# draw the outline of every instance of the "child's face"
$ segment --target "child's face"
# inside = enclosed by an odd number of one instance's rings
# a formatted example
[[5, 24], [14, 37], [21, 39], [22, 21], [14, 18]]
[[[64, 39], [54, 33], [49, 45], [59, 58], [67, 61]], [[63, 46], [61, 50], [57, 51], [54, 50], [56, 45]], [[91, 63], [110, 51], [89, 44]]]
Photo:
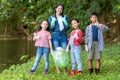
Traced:
[[61, 15], [63, 11], [63, 7], [62, 6], [58, 6], [56, 9], [56, 14], [57, 14]]
[[79, 24], [76, 20], [72, 20], [71, 25], [72, 23], [72, 27], [75, 29], [78, 29], [79, 28]]
[[41, 24], [42, 29], [45, 30], [48, 28], [48, 22], [47, 21], [43, 21]]
[[93, 22], [91, 23], [95, 23], [97, 20], [97, 16], [96, 15], [92, 15], [90, 18], [90, 20]]

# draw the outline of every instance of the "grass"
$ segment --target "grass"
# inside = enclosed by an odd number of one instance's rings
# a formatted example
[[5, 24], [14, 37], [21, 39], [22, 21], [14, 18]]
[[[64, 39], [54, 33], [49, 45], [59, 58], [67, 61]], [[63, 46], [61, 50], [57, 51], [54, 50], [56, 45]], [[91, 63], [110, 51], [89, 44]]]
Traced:
[[[107, 44], [105, 45], [105, 49], [102, 53], [101, 68], [100, 73], [101, 74], [97, 75], [94, 73], [90, 76], [88, 75], [87, 58], [87, 51], [86, 53], [83, 49], [82, 54], [83, 71], [83, 74], [79, 76], [77, 75], [73, 76], [75, 77], [71, 77], [68, 75], [69, 73], [70, 68], [71, 70], [71, 62], [68, 66], [68, 70], [67, 74], [65, 74], [64, 74], [62, 69], [60, 74], [59, 72], [59, 74], [55, 72], [55, 64], [54, 64], [52, 56], [50, 54], [50, 66], [49, 73], [45, 75], [43, 74], [44, 70], [44, 61], [43, 61], [44, 59], [42, 58], [40, 63], [35, 73], [34, 74], [30, 74], [29, 72], [34, 62], [35, 57], [34, 57], [31, 59], [26, 63], [16, 65], [12, 65], [10, 68], [5, 70], [1, 73], [0, 74], [0, 80], [119, 80], [120, 78], [120, 43], [115, 43], [117, 44]], [[94, 62], [95, 64], [95, 61]]]

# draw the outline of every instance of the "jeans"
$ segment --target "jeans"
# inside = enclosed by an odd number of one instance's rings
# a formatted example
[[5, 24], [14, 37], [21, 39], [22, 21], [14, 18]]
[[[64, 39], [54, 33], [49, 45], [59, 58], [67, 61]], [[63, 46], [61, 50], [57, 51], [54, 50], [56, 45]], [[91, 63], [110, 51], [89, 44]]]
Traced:
[[42, 56], [43, 55], [44, 55], [45, 65], [45, 69], [48, 69], [49, 67], [49, 48], [41, 47], [37, 47], [36, 58], [35, 62], [32, 68], [32, 70], [36, 70], [36, 68], [37, 68], [39, 63]]
[[62, 47], [60, 48], [66, 49], [68, 41], [66, 33], [62, 32], [54, 32], [52, 35], [52, 42], [53, 48], [55, 51], [57, 47]]
[[71, 52], [72, 66], [72, 70], [76, 70], [76, 63], [78, 66], [78, 70], [81, 71], [82, 71], [82, 67], [81, 56], [81, 46], [75, 46], [73, 40], [75, 39], [72, 37], [70, 37], [70, 40]]

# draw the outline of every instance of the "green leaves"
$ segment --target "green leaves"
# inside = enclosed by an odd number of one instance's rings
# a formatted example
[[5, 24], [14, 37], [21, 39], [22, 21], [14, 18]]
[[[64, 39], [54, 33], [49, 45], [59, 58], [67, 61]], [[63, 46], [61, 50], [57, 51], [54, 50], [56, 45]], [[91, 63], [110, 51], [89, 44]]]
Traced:
[[[13, 24], [11, 25], [7, 25], [8, 27], [12, 27], [12, 25], [18, 27], [18, 25], [29, 25], [28, 29], [31, 34], [34, 30], [34, 26], [29, 24], [33, 21], [37, 21], [38, 22], [44, 19], [48, 19], [49, 16], [54, 14], [56, 4], [62, 3], [64, 6], [64, 14], [67, 15], [70, 21], [75, 18], [79, 19], [80, 23], [80, 28], [83, 30], [85, 30], [86, 27], [90, 22], [89, 18], [91, 13], [93, 12], [97, 12], [100, 17], [103, 16], [108, 17], [110, 16], [106, 15], [107, 14], [120, 14], [120, 0], [1, 0], [0, 5], [0, 21], [1, 23], [5, 22], [4, 24]], [[18, 22], [12, 22], [13, 19]], [[14, 14], [15, 16], [15, 17], [13, 16]], [[5, 25], [1, 25], [3, 26]]]

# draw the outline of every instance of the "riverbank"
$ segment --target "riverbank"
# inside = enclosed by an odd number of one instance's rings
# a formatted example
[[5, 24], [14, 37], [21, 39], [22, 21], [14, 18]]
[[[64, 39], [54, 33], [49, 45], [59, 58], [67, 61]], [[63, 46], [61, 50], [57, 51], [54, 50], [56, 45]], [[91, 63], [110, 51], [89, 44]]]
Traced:
[[100, 73], [101, 74], [97, 75], [94, 73], [90, 76], [88, 75], [87, 58], [87, 54], [83, 49], [82, 54], [83, 71], [83, 74], [79, 76], [77, 75], [73, 77], [69, 77], [69, 71], [71, 68], [71, 64], [68, 65], [68, 70], [67, 74], [64, 74], [62, 70], [62, 72], [58, 74], [55, 72], [55, 68], [52, 56], [50, 54], [50, 69], [48, 74], [46, 75], [43, 74], [44, 68], [44, 61], [43, 57], [35, 73], [34, 74], [30, 74], [29, 72], [34, 62], [35, 57], [34, 57], [27, 61], [27, 63], [24, 63], [20, 65], [21, 64], [16, 65], [12, 65], [10, 68], [5, 70], [1, 73], [0, 74], [0, 80], [119, 80], [120, 78], [120, 67], [119, 69], [120, 65], [120, 43], [115, 43], [117, 44], [107, 44], [105, 45], [105, 49], [102, 54], [101, 67]]
[[[35, 51], [34, 42], [32, 41], [30, 41], [26, 39], [19, 37], [15, 37], [17, 38], [0, 38], [0, 74], [4, 69], [8, 69], [11, 65], [16, 64], [14, 65], [21, 64], [27, 62], [28, 58], [29, 60], [34, 54], [35, 56]], [[25, 55], [29, 56], [24, 60], [21, 61], [20, 58]]]

